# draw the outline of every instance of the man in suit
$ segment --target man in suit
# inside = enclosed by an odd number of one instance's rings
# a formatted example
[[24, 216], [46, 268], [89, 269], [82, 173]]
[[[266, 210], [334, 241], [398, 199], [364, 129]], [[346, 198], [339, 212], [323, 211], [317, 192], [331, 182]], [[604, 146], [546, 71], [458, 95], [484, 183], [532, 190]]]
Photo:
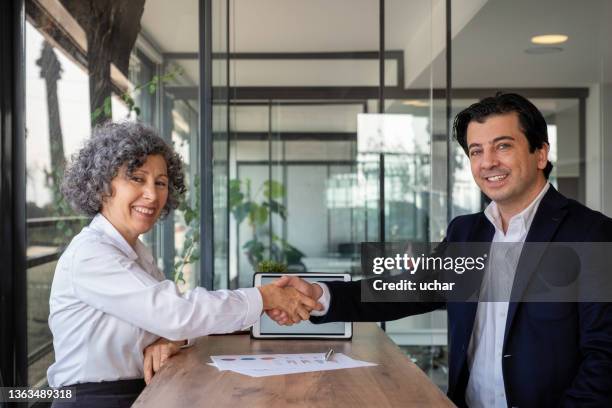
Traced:
[[[278, 285], [292, 285], [323, 304], [324, 311], [311, 313], [311, 321], [318, 323], [337, 321], [384, 321], [427, 312], [446, 306], [448, 315], [449, 345], [449, 397], [457, 406], [492, 407], [612, 406], [612, 305], [608, 303], [577, 302], [569, 303], [473, 302], [421, 303], [361, 302], [361, 282], [332, 282], [311, 284], [294, 277], [282, 277]], [[553, 165], [548, 161], [549, 148], [546, 122], [537, 108], [526, 99], [516, 94], [498, 94], [493, 97], [486, 98], [459, 113], [454, 122], [454, 136], [468, 156], [475, 182], [492, 201], [483, 212], [457, 217], [449, 223], [445, 242], [612, 242], [612, 220], [559, 193], [547, 181]], [[273, 311], [268, 314], [280, 324], [290, 323], [282, 313]], [[494, 264], [489, 264], [491, 280], [500, 278]], [[522, 270], [531, 260], [520, 259], [516, 273]]]

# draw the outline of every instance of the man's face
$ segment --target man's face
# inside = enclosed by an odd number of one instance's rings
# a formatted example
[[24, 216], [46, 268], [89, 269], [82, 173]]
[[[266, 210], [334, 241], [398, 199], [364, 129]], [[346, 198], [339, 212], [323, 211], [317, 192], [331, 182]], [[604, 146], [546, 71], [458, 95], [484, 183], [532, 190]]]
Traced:
[[520, 127], [518, 113], [512, 113], [490, 116], [482, 124], [475, 121], [470, 122], [467, 129], [467, 135], [468, 153], [473, 177], [480, 188], [490, 199], [501, 205], [521, 204], [527, 198], [532, 197], [534, 190], [541, 186], [540, 182], [544, 180], [543, 170], [547, 165], [548, 145], [544, 144], [542, 148], [530, 153], [528, 140]]

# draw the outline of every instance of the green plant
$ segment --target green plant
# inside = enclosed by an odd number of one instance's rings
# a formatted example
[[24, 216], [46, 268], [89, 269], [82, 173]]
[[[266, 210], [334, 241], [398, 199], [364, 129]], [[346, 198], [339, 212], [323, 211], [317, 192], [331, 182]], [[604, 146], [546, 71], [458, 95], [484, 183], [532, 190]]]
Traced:
[[[155, 94], [159, 88], [163, 83], [167, 83], [175, 79], [183, 73], [182, 68], [177, 68], [163, 75], [156, 75], [149, 81], [143, 84], [136, 86], [133, 90], [124, 92], [119, 98], [125, 103], [128, 108], [128, 116], [133, 112], [139, 117], [141, 110], [136, 104], [133, 94], [141, 90], [147, 91], [151, 95]], [[112, 104], [111, 97], [107, 96], [104, 100], [103, 104], [92, 111], [91, 116], [91, 122], [93, 126], [101, 116], [105, 118], [112, 118]]]
[[288, 272], [288, 268], [287, 264], [269, 260], [265, 260], [258, 263], [256, 267], [256, 272], [267, 273], [277, 273], [282, 274]]
[[289, 265], [300, 263], [305, 254], [271, 231], [269, 227], [269, 221], [273, 214], [278, 215], [282, 220], [286, 220], [287, 214], [287, 209], [279, 200], [286, 194], [283, 184], [276, 181], [270, 180], [265, 181], [256, 192], [252, 195], [250, 179], [240, 180], [235, 179], [230, 181], [229, 208], [239, 226], [246, 220], [252, 232], [252, 238], [242, 246], [251, 265], [255, 268], [267, 256], [271, 261], [283, 262]]
[[189, 264], [194, 263], [199, 260], [200, 256], [199, 242], [200, 240], [200, 180], [198, 175], [195, 175], [193, 183], [194, 185], [192, 190], [195, 195], [193, 207], [189, 205], [189, 199], [183, 200], [177, 209], [182, 212], [186, 226], [186, 231], [185, 238], [179, 259], [174, 263], [174, 280], [176, 283], [180, 282], [185, 283], [183, 271], [185, 266]]
[[67, 201], [65, 200], [60, 188], [64, 172], [64, 167], [52, 168], [49, 170], [44, 169], [45, 177], [45, 186], [51, 190], [52, 199], [52, 203], [49, 207], [52, 211], [52, 217], [57, 219], [55, 225], [56, 231], [53, 242], [63, 249], [72, 239], [88, 222], [88, 218], [84, 217], [79, 218], [77, 213], [71, 207]]

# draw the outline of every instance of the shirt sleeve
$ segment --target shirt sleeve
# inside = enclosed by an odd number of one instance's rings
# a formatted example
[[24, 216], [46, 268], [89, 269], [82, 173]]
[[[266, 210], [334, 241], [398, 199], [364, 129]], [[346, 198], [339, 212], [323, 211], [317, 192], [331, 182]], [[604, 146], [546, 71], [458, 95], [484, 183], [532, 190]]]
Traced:
[[200, 287], [181, 294], [175, 283], [169, 280], [159, 281], [148, 273], [137, 263], [129, 258], [113, 245], [102, 242], [85, 244], [76, 249], [71, 268], [73, 292], [76, 298], [103, 312], [107, 313], [154, 334], [175, 341], [193, 338], [215, 333], [227, 333], [249, 327], [259, 319], [263, 306], [261, 295], [257, 288], [209, 291]]
[[196, 344], [197, 340], [197, 338], [191, 338], [186, 340], [188, 341], [182, 347], [181, 345], [181, 349], [187, 348], [191, 347]]
[[322, 288], [322, 294], [318, 300], [319, 303], [323, 306], [323, 310], [319, 311], [313, 309], [310, 313], [311, 316], [324, 316], [327, 312], [329, 308], [330, 304], [331, 296], [328, 286], [324, 283], [320, 282], [314, 282]]

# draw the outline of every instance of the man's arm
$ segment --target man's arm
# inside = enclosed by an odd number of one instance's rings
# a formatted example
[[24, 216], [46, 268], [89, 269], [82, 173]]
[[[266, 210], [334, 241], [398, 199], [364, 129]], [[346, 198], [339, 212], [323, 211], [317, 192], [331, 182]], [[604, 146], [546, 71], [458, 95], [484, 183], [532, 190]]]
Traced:
[[[612, 406], [612, 303], [595, 303], [584, 302], [578, 303], [580, 351], [583, 359], [576, 376], [570, 388], [566, 390], [559, 405], [565, 407], [600, 406]], [[606, 217], [603, 221], [599, 220], [590, 230], [589, 238], [590, 242], [612, 242], [612, 220]]]
[[[430, 295], [433, 301], [380, 302], [363, 302], [361, 290], [362, 280], [350, 282], [331, 282], [312, 284], [296, 277], [284, 277], [274, 282], [281, 287], [287, 285], [296, 287], [299, 291], [321, 303], [326, 313], [322, 315], [311, 313], [310, 321], [317, 324], [321, 323], [341, 321], [388, 321], [432, 311], [445, 306], [445, 301], [434, 294]], [[291, 324], [284, 314], [278, 310], [267, 311], [269, 316], [279, 324]], [[398, 281], [405, 277], [415, 281], [415, 277], [402, 274], [389, 277], [377, 277], [369, 279], [379, 279], [385, 282]], [[441, 256], [446, 249], [448, 242], [446, 238], [434, 249], [432, 256]], [[329, 305], [324, 302], [321, 289], [327, 285], [330, 294]], [[447, 236], [451, 234], [456, 218], [448, 225]]]
[[[292, 286], [307, 296], [319, 302], [322, 306], [322, 312], [314, 309], [310, 315], [310, 321], [316, 324], [340, 321], [380, 321], [395, 320], [407, 316], [425, 313], [442, 307], [445, 302], [361, 302], [361, 286], [364, 282], [363, 280], [351, 282], [324, 282], [310, 283], [295, 276], [284, 276], [273, 283], [279, 286]], [[266, 312], [273, 320], [282, 325], [290, 325], [294, 323], [286, 314], [278, 310], [271, 310]], [[400, 280], [401, 276], [392, 277], [393, 280]], [[389, 283], [390, 278], [384, 279]]]
[[[429, 295], [431, 301], [419, 301], [414, 297], [405, 297], [405, 301], [398, 300], [390, 302], [380, 301], [364, 301], [362, 297], [362, 290], [367, 290], [371, 295], [372, 281], [379, 280], [386, 282], [399, 282], [404, 279], [416, 281], [420, 278], [411, 275], [408, 271], [399, 275], [391, 276], [378, 276], [359, 281], [347, 282], [328, 282], [321, 285], [328, 285], [330, 296], [330, 302], [327, 313], [322, 316], [315, 316], [311, 314], [310, 320], [314, 323], [321, 323], [339, 321], [389, 321], [413, 315], [429, 312], [443, 307], [446, 302], [434, 293]], [[448, 243], [445, 238], [434, 250], [431, 255], [441, 257], [446, 250]], [[424, 278], [437, 271], [422, 270], [419, 277]], [[324, 309], [328, 306], [323, 304]], [[370, 297], [373, 300], [377, 297]]]
[[576, 376], [570, 388], [566, 390], [559, 406], [568, 407], [591, 406], [612, 406], [612, 303], [578, 303], [580, 326], [580, 351], [583, 356], [583, 360]]
[[356, 281], [352, 282], [325, 282], [330, 292], [330, 301], [329, 308], [326, 314], [322, 316], [311, 316], [310, 320], [314, 323], [322, 323], [340, 321], [387, 321], [394, 320], [408, 316], [429, 312], [442, 307], [445, 303], [437, 302], [361, 302], [361, 281]]

